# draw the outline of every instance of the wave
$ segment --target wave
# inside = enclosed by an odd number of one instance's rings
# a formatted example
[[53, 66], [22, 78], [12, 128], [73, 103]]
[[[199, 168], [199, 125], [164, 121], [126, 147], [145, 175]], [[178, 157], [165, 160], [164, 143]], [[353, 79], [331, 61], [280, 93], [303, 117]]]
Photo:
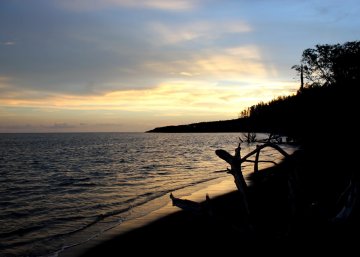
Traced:
[[31, 227], [22, 228], [7, 232], [0, 233], [0, 238], [4, 239], [5, 238], [16, 236], [23, 236], [30, 233], [43, 228], [44, 227], [40, 225], [36, 225]]
[[[131, 198], [124, 200], [107, 204], [93, 205], [87, 206], [87, 209], [99, 209], [107, 207], [113, 207], [119, 205], [128, 205], [128, 207], [113, 210], [94, 216], [72, 216], [55, 218], [51, 220], [52, 224], [70, 221], [91, 219], [92, 221], [82, 226], [63, 233], [59, 233], [51, 236], [43, 236], [28, 240], [6, 244], [2, 244], [3, 247], [8, 248], [12, 248], [22, 246], [36, 242], [44, 242], [66, 237], [73, 234], [80, 232], [110, 217], [129, 212], [134, 208], [145, 204], [157, 198], [159, 198], [171, 192], [187, 188], [216, 179], [218, 178], [209, 178], [207, 179], [202, 179], [185, 184], [187, 185], [176, 186], [166, 190], [161, 190], [157, 192], [147, 192], [136, 196], [138, 197]], [[39, 225], [26, 228], [22, 228], [5, 233], [0, 234], [0, 238], [8, 238], [14, 236], [23, 236], [42, 229], [50, 225], [44, 222]], [[67, 245], [62, 247], [61, 249], [56, 249], [56, 252], [72, 246]], [[127, 219], [122, 217], [116, 225], [121, 223]], [[89, 235], [89, 237], [99, 236], [97, 235]], [[81, 244], [80, 242], [73, 245]], [[85, 239], [86, 242], [89, 239]], [[158, 186], [153, 187], [157, 188]]]
[[[93, 133], [75, 134], [51, 134], [7, 135], [0, 137], [0, 150], [2, 158], [6, 166], [0, 168], [0, 209], [0, 218], [2, 222], [0, 245], [3, 249], [5, 245], [13, 246], [15, 254], [21, 251], [16, 246], [23, 245], [22, 249], [27, 248], [29, 255], [36, 255], [31, 252], [44, 247], [54, 250], [76, 244], [76, 240], [86, 240], [111, 227], [142, 214], [170, 199], [163, 196], [173, 191], [185, 189], [181, 192], [191, 192], [191, 187], [228, 175], [224, 173], [211, 171], [227, 167], [224, 162], [218, 159], [214, 153], [215, 148], [233, 149], [237, 134], [174, 134], [170, 135], [150, 134]], [[6, 140], [6, 145], [1, 143]], [[152, 203], [156, 204], [148, 208]]]

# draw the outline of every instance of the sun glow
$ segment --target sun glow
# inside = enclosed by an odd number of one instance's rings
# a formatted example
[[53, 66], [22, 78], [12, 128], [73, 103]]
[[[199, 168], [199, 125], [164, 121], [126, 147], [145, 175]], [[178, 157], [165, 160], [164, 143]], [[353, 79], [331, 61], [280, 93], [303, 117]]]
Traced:
[[[239, 113], [244, 109], [261, 101], [269, 101], [278, 96], [288, 95], [295, 91], [298, 86], [295, 82], [280, 81], [272, 79], [276, 76], [276, 69], [269, 68], [262, 61], [261, 53], [257, 47], [249, 45], [223, 49], [214, 53], [205, 51], [194, 55], [189, 59], [180, 59], [168, 62], [164, 61], [142, 63], [141, 69], [147, 74], [152, 74], [164, 80], [155, 86], [133, 89], [125, 89], [117, 88], [116, 81], [110, 82], [114, 89], [96, 93], [80, 94], [31, 89], [19, 89], [11, 83], [15, 80], [9, 77], [0, 77], [0, 88], [2, 92], [0, 99], [0, 114], [8, 124], [19, 124], [21, 129], [27, 129], [25, 121], [29, 124], [37, 123], [46, 128], [55, 129], [59, 131], [77, 129], [85, 130], [86, 126], [82, 125], [77, 127], [71, 124], [89, 124], [91, 119], [107, 125], [92, 125], [93, 129], [110, 130], [115, 127], [107, 124], [113, 124], [113, 120], [121, 119], [121, 124], [126, 123], [134, 124], [131, 130], [150, 129], [155, 126], [186, 123], [191, 122], [238, 118]], [[17, 108], [22, 114], [9, 111]], [[96, 88], [101, 88], [103, 85], [92, 85]], [[144, 120], [149, 121], [146, 126]], [[13, 117], [17, 116], [17, 120]]]
[[186, 81], [173, 81], [165, 82], [151, 89], [125, 90], [111, 92], [103, 95], [82, 96], [61, 94], [45, 96], [39, 99], [31, 98], [21, 98], [13, 97], [8, 99], [4, 98], [0, 101], [2, 106], [63, 109], [76, 110], [119, 110], [135, 112], [161, 111], [163, 112], [168, 111], [181, 110], [185, 116], [187, 112], [212, 110], [217, 113], [236, 113], [243, 108], [255, 103], [260, 100], [264, 101], [269, 100], [278, 95], [289, 94], [289, 83], [268, 83], [264, 81], [248, 81], [248, 86], [237, 87], [233, 85], [218, 86], [216, 83], [210, 84], [200, 81]]

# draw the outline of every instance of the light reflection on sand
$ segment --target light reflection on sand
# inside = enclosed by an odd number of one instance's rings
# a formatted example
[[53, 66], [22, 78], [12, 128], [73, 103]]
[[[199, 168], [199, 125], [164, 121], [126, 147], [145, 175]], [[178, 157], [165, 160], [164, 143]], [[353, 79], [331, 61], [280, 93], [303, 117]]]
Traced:
[[[169, 193], [163, 196], [152, 200], [142, 205], [134, 207], [125, 221], [120, 224], [115, 226], [101, 234], [87, 243], [79, 245], [67, 251], [60, 253], [59, 256], [74, 257], [99, 244], [109, 240], [121, 234], [137, 228], [142, 227], [154, 221], [173, 213], [180, 211], [179, 207], [172, 206], [169, 196]], [[232, 176], [228, 174], [228, 176], [180, 189], [172, 192], [175, 196], [183, 199], [187, 199], [198, 202], [204, 201], [207, 193], [211, 199], [212, 198], [237, 190]], [[260, 159], [263, 160], [271, 160], [278, 163], [282, 160], [283, 156], [273, 149], [268, 147], [267, 150], [262, 153]], [[246, 181], [246, 175], [253, 172], [253, 163], [245, 163], [242, 168], [242, 170]], [[283, 149], [290, 154], [294, 152], [296, 148], [288, 146]], [[259, 165], [260, 170], [271, 166], [274, 164], [263, 163]], [[247, 151], [242, 152], [242, 156], [251, 151], [250, 147]], [[227, 168], [225, 162], [223, 168]]]

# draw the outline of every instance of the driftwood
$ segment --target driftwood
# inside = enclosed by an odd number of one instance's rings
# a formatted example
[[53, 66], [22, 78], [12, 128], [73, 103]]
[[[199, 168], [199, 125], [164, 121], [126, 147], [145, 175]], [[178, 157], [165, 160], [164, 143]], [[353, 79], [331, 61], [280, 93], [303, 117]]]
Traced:
[[198, 215], [199, 214], [210, 214], [212, 213], [210, 201], [210, 198], [208, 194], [206, 194], [206, 200], [204, 203], [200, 203], [186, 199], [183, 199], [175, 197], [172, 193], [170, 193], [170, 197], [172, 201], [173, 206], [176, 206], [186, 211], [188, 211]]
[[[244, 162], [254, 162], [254, 171], [257, 172], [258, 170], [258, 162], [270, 162], [276, 164], [275, 162], [269, 161], [260, 161], [259, 159], [260, 151], [267, 147], [271, 147], [275, 149], [287, 158], [289, 155], [282, 148], [275, 144], [271, 142], [267, 142], [262, 145], [255, 147], [257, 148], [246, 155], [242, 158], [240, 154], [241, 148], [241, 142], [235, 150], [234, 156], [224, 150], [220, 149], [215, 151], [217, 156], [225, 161], [230, 165], [230, 170], [228, 167], [227, 172], [229, 173], [234, 177], [234, 181], [238, 190], [240, 198], [240, 206], [242, 214], [242, 221], [245, 228], [251, 233], [248, 235], [251, 235], [253, 231], [253, 227], [251, 223], [251, 219], [249, 206], [248, 202], [247, 193], [248, 187], [243, 176], [241, 169], [241, 164]], [[212, 213], [210, 206], [210, 200], [207, 194], [205, 203], [198, 203], [190, 200], [177, 198], [170, 194], [170, 197], [172, 200], [173, 205], [178, 207], [184, 210], [189, 211], [196, 214]], [[255, 161], [251, 160], [246, 160], [250, 157], [256, 153]], [[216, 172], [222, 172], [221, 170]]]
[[279, 146], [273, 143], [270, 142], [266, 143], [262, 144], [264, 145], [257, 146], [257, 148], [246, 155], [242, 158], [241, 163], [245, 161], [246, 161], [247, 157], [248, 158], [257, 152], [267, 147], [271, 147], [275, 149], [281, 153], [284, 157], [288, 157], [290, 155]]
[[[290, 213], [290, 221], [292, 221], [292, 219], [296, 218], [297, 214], [299, 210], [299, 198], [298, 200], [299, 194], [299, 181], [297, 171], [296, 169], [295, 169], [287, 173], [287, 179], [288, 199], [288, 205]], [[289, 225], [289, 231], [292, 225], [291, 222], [289, 222], [288, 227]]]
[[224, 150], [216, 150], [215, 152], [217, 156], [227, 162], [231, 167], [227, 172], [234, 176], [234, 180], [241, 197], [241, 205], [247, 217], [250, 213], [246, 195], [247, 185], [241, 171], [241, 162], [242, 160], [240, 154], [241, 149], [240, 144], [239, 144], [237, 148], [235, 150], [235, 155], [233, 156]]
[[[258, 163], [261, 162], [269, 162], [275, 164], [276, 164], [275, 162], [271, 161], [260, 161], [259, 159], [260, 151], [265, 148], [268, 147], [274, 148], [275, 149], [281, 153], [284, 157], [288, 157], [290, 155], [279, 146], [273, 143], [269, 142], [262, 144], [261, 146], [257, 145], [256, 149], [252, 151], [246, 155], [241, 159], [241, 163], [245, 162], [254, 162], [254, 172], [258, 172]], [[249, 160], [246, 159], [255, 154], [256, 154], [255, 159], [255, 161]]]
[[350, 180], [349, 184], [344, 191], [340, 196], [338, 200], [338, 205], [342, 206], [342, 207], [335, 217], [329, 220], [335, 223], [342, 223], [346, 222], [352, 213], [354, 209], [357, 202], [358, 194], [358, 189], [356, 183], [353, 182], [353, 180]]
[[[254, 167], [254, 172], [258, 172], [258, 165], [260, 153], [260, 151], [259, 149], [256, 153], [255, 159], [254, 164], [255, 162]], [[257, 145], [256, 148], [257, 149], [261, 146]]]
[[[290, 156], [282, 148], [275, 144], [270, 142], [267, 142], [260, 146], [257, 146], [255, 150], [252, 151], [246, 155], [242, 159], [240, 154], [241, 148], [241, 142], [235, 150], [235, 155], [233, 156], [226, 151], [221, 149], [215, 151], [217, 156], [225, 161], [229, 164], [231, 168], [226, 171], [232, 175], [237, 188], [240, 193], [241, 203], [241, 207], [244, 213], [245, 219], [249, 221], [249, 217], [250, 213], [249, 207], [246, 195], [247, 185], [243, 176], [241, 169], [241, 164], [244, 162], [254, 162], [254, 171], [257, 172], [258, 170], [258, 162], [268, 162], [276, 164], [275, 162], [271, 161], [260, 161], [259, 159], [260, 151], [267, 147], [271, 147], [277, 150], [286, 157]], [[200, 203], [195, 202], [190, 200], [177, 198], [170, 194], [170, 197], [172, 200], [173, 205], [185, 210], [191, 211], [195, 213], [203, 212], [204, 206]], [[251, 160], [246, 160], [250, 157], [256, 153], [255, 161]], [[207, 203], [209, 200], [208, 195], [207, 197]], [[216, 171], [219, 172], [224, 172], [222, 171]]]
[[[235, 154], [233, 155], [222, 149], [214, 151], [217, 156], [227, 162], [231, 166], [226, 171], [234, 177], [235, 184], [239, 193], [239, 202], [241, 214], [238, 220], [241, 225], [240, 230], [245, 229], [247, 237], [254, 235], [253, 225], [252, 222], [256, 222], [258, 213], [256, 208], [252, 210], [250, 209], [247, 194], [248, 188], [241, 170], [241, 163], [248, 162], [254, 163], [254, 173], [255, 177], [264, 178], [273, 178], [272, 173], [268, 175], [258, 172], [258, 163], [263, 162], [276, 163], [272, 161], [260, 161], [260, 151], [268, 146], [276, 150], [286, 158], [291, 156], [278, 145], [268, 140], [261, 145], [257, 145], [255, 149], [242, 157], [240, 153], [241, 149], [241, 142], [235, 150]], [[286, 165], [286, 172], [280, 173], [280, 184], [283, 190], [287, 190], [287, 204], [282, 211], [288, 211], [286, 232], [283, 234], [287, 236], [302, 229], [297, 225], [299, 220], [307, 217], [306, 214], [314, 214], [317, 218], [317, 213], [313, 206], [316, 202], [311, 202], [311, 208], [302, 194], [304, 189], [301, 184], [302, 180], [295, 165], [297, 160], [293, 155], [286, 163], [291, 165], [291, 169]], [[348, 222], [355, 214], [358, 210], [358, 205], [360, 204], [359, 191], [359, 181], [355, 178], [351, 178], [347, 187], [339, 197], [337, 204], [337, 212], [333, 215], [328, 215], [321, 217], [332, 223], [339, 224]], [[217, 219], [216, 215], [212, 215], [212, 211], [210, 207], [210, 200], [208, 195], [204, 203], [199, 203], [185, 199], [177, 198], [170, 194], [173, 205], [196, 214], [207, 215], [213, 216], [212, 219]], [[255, 160], [248, 159], [255, 154]], [[317, 205], [316, 208], [321, 208], [321, 205]], [[218, 170], [217, 172], [224, 172], [224, 170]], [[265, 179], [260, 181], [266, 181], [270, 181]], [[282, 204], [286, 202], [279, 202]]]
[[[215, 152], [217, 156], [227, 162], [231, 167], [228, 171], [234, 178], [235, 183], [239, 192], [240, 198], [240, 205], [242, 209], [243, 215], [243, 220], [244, 224], [248, 227], [249, 231], [252, 231], [252, 226], [251, 222], [250, 211], [247, 196], [247, 185], [243, 176], [241, 169], [241, 164], [246, 161], [249, 162], [254, 162], [254, 172], [258, 172], [258, 167], [259, 159], [260, 151], [267, 147], [271, 147], [275, 149], [287, 158], [290, 155], [282, 149], [282, 148], [275, 144], [271, 142], [267, 142], [262, 145], [258, 145], [255, 150], [252, 151], [246, 155], [242, 159], [240, 153], [241, 149], [240, 142], [238, 146], [235, 150], [235, 155], [233, 156], [227, 152], [223, 150], [216, 150]], [[256, 161], [246, 160], [250, 157], [256, 153], [255, 160]], [[267, 161], [261, 161], [264, 162], [269, 162]], [[293, 185], [288, 185], [291, 187]]]

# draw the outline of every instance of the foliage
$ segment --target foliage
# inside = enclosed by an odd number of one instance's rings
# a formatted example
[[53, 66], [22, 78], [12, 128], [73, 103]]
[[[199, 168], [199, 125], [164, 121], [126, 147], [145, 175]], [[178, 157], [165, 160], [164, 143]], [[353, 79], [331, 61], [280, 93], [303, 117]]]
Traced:
[[322, 86], [326, 86], [343, 83], [344, 84], [350, 85], [359, 80], [360, 76], [360, 41], [355, 41], [342, 44], [337, 44], [331, 45], [327, 44], [323, 45], [316, 45], [315, 48], [310, 48], [303, 51], [302, 57], [300, 65], [294, 65], [292, 68], [296, 70], [300, 75], [301, 71], [306, 81], [306, 87]]

